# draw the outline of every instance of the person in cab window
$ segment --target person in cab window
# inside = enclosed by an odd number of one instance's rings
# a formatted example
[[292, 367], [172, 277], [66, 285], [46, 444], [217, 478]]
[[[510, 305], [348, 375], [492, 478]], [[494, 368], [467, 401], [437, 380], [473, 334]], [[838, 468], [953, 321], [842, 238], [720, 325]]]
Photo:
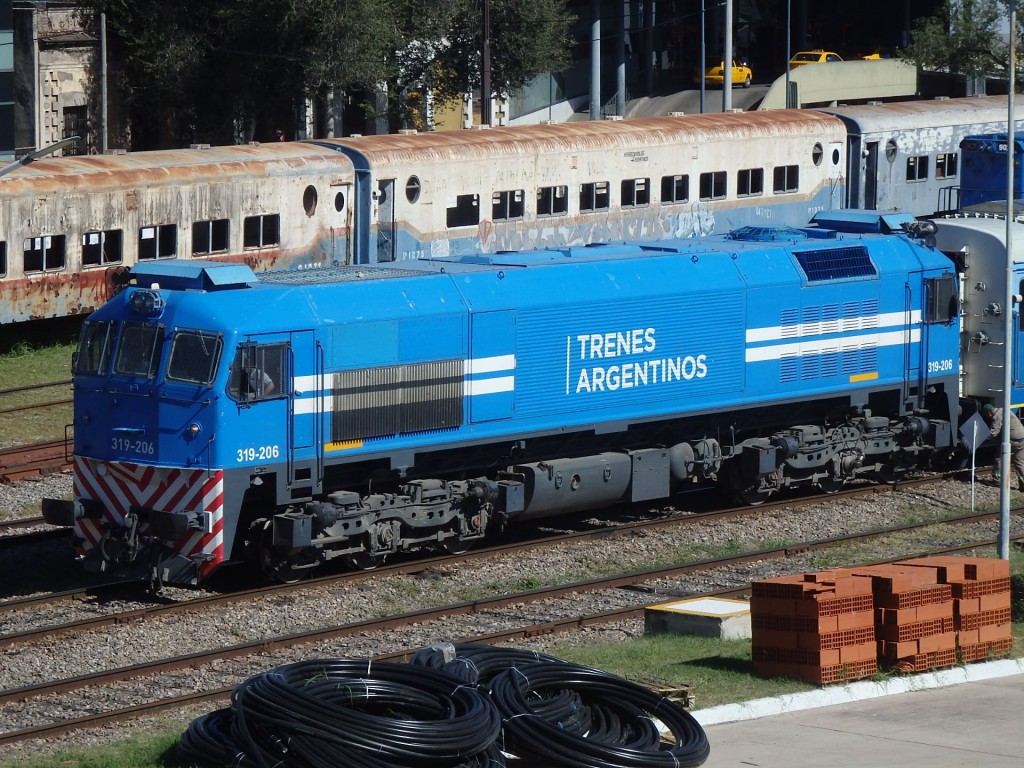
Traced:
[[249, 391], [253, 397], [260, 398], [267, 397], [275, 391], [276, 387], [270, 375], [258, 368], [253, 368], [249, 370], [248, 377]]

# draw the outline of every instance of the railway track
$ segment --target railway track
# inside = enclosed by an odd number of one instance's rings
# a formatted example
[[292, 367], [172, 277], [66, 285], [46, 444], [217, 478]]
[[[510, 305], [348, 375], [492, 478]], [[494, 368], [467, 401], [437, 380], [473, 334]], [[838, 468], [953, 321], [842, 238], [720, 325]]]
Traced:
[[[931, 524], [923, 523], [734, 554], [730, 556], [612, 575], [590, 580], [450, 604], [300, 632], [280, 634], [230, 646], [181, 655], [0, 692], [0, 707], [43, 697], [95, 696], [102, 690], [102, 699], [116, 701], [119, 695], [108, 690], [133, 680], [157, 689], [167, 685], [167, 676], [224, 664], [229, 661], [257, 657], [256, 664], [267, 666], [264, 655], [274, 650], [379, 637], [377, 658], [399, 658], [415, 649], [402, 645], [398, 631], [412, 627], [431, 627], [435, 638], [500, 642], [640, 616], [650, 597], [639, 593], [646, 585], [753, 561], [789, 557], [794, 554], [867, 538], [896, 535]], [[230, 683], [176, 695], [166, 695], [150, 701], [0, 734], [0, 745], [44, 737], [198, 703], [220, 700], [228, 695]], [[577, 603], [580, 594], [597, 594], [620, 604], [608, 610], [579, 614]], [[467, 561], [465, 556], [447, 556], [431, 563], [393, 568], [419, 568], [422, 573]], [[994, 517], [992, 513], [951, 518], [944, 523], [956, 526]], [[157, 607], [148, 614], [121, 618], [127, 622], [164, 615], [174, 607]], [[332, 589], [340, 582], [324, 579], [304, 584], [302, 588]], [[384, 570], [338, 577], [353, 580], [381, 577]], [[987, 539], [957, 548], [973, 548], [992, 544]], [[13, 638], [3, 644], [27, 644], [28, 638]], [[929, 554], [917, 551], [900, 553], [899, 558]], [[199, 610], [199, 603], [185, 603], [183, 610]], [[204, 607], [223, 604], [211, 599]], [[670, 594], [659, 585], [659, 595]], [[256, 595], [244, 595], [238, 599], [250, 599]], [[487, 555], [473, 552], [474, 559]], [[279, 590], [296, 589], [294, 585]]]
[[72, 465], [69, 441], [60, 439], [0, 449], [0, 483], [9, 483], [51, 473], [69, 470]]

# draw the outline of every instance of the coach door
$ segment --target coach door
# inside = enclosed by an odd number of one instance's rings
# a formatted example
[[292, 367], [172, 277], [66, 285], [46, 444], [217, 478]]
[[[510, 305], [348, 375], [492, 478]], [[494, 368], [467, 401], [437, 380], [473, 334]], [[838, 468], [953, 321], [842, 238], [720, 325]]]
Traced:
[[867, 142], [865, 145], [863, 201], [862, 209], [867, 210], [875, 210], [877, 206], [877, 184], [878, 162], [878, 142]]
[[396, 259], [395, 227], [395, 200], [394, 196], [395, 184], [395, 179], [383, 179], [378, 182], [378, 189], [376, 194], [377, 210], [378, 243], [376, 262], [390, 262]]
[[331, 184], [332, 202], [335, 212], [331, 227], [332, 242], [331, 247], [334, 259], [343, 264], [352, 264], [355, 239], [355, 218], [353, 214], [355, 201], [353, 195], [352, 184], [338, 181]]
[[308, 498], [320, 491], [323, 475], [323, 442], [322, 437], [324, 384], [322, 348], [317, 344], [312, 331], [296, 331], [291, 333], [290, 358], [291, 385], [288, 401], [289, 444], [288, 449], [288, 484], [292, 499]]

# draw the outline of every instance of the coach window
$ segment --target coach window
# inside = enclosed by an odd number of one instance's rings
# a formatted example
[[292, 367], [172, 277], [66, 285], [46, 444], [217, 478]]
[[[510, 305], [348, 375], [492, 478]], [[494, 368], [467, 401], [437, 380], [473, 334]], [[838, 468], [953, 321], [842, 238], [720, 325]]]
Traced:
[[288, 393], [286, 374], [286, 365], [288, 345], [284, 343], [276, 344], [240, 344], [230, 367], [228, 386], [228, 394], [234, 399], [244, 403], [283, 397]]
[[220, 358], [223, 344], [221, 335], [200, 331], [180, 330], [175, 332], [172, 342], [166, 374], [166, 380], [202, 385], [206, 385], [213, 381]]
[[276, 214], [269, 214], [246, 217], [243, 222], [243, 248], [258, 248], [280, 244], [280, 216]]
[[773, 173], [773, 194], [780, 194], [796, 192], [799, 187], [799, 165], [777, 166]]
[[303, 195], [303, 208], [307, 216], [309, 217], [313, 216], [316, 210], [318, 201], [318, 195], [315, 187], [309, 184], [305, 189]]
[[419, 200], [421, 192], [421, 184], [419, 178], [414, 175], [409, 177], [406, 183], [405, 192], [407, 199], [409, 203], [415, 203]]
[[886, 157], [889, 162], [893, 162], [897, 156], [898, 148], [895, 140], [891, 139], [887, 141], [885, 151]]
[[82, 260], [83, 266], [97, 266], [120, 263], [123, 258], [123, 234], [121, 230], [87, 232], [82, 235]]
[[764, 173], [762, 168], [754, 168], [750, 169], [741, 169], [737, 175], [737, 196], [741, 197], [758, 196], [762, 195], [764, 190]]
[[725, 171], [719, 171], [717, 172], [705, 172], [700, 174], [700, 182], [699, 199], [703, 201], [716, 200], [725, 198], [727, 193], [727, 175]]
[[823, 147], [820, 143], [816, 143], [812, 150], [812, 162], [816, 167], [820, 166], [823, 159], [824, 153]]
[[142, 227], [139, 232], [139, 244], [138, 259], [143, 260], [149, 260], [167, 258], [172, 258], [176, 255], [177, 245], [177, 229], [175, 224], [165, 224], [165, 225]]
[[338, 192], [335, 196], [334, 201], [334, 205], [336, 212], [340, 212], [343, 210], [345, 203], [345, 197], [342, 192]]
[[125, 323], [122, 328], [115, 358], [114, 373], [129, 376], [153, 378], [159, 361], [162, 338], [162, 327], [135, 323]]
[[492, 194], [492, 221], [523, 219], [525, 209], [525, 199], [524, 190], [499, 191]]
[[650, 203], [650, 178], [639, 178], [637, 179], [626, 179], [621, 182], [621, 205], [623, 208], [645, 206]]
[[929, 159], [927, 155], [921, 156], [908, 157], [907, 161], [906, 178], [908, 182], [915, 181], [923, 181], [928, 179], [929, 169]]
[[582, 184], [580, 188], [579, 203], [580, 212], [608, 211], [610, 205], [610, 198], [609, 183], [605, 181], [601, 181]]
[[66, 264], [66, 241], [64, 235], [54, 236], [50, 235], [25, 239], [24, 244], [24, 269], [25, 273], [63, 270]]
[[673, 176], [663, 176], [661, 182], [661, 200], [662, 204], [679, 204], [689, 202], [689, 179], [688, 175], [675, 175]]
[[958, 172], [958, 153], [941, 153], [936, 157], [935, 170], [935, 176], [937, 179], [957, 177]]
[[537, 191], [537, 216], [555, 216], [567, 214], [568, 209], [568, 203], [567, 186], [563, 185], [558, 186], [540, 187]]
[[446, 223], [448, 228], [454, 228], [466, 226], [476, 226], [479, 222], [479, 194], [464, 194], [456, 197], [455, 204], [447, 206]]
[[7, 262], [7, 245], [6, 241], [0, 241], [0, 277], [5, 277], [8, 271]]
[[217, 219], [219, 220], [199, 221], [194, 223], [192, 229], [192, 255], [205, 255], [229, 251], [229, 240], [230, 224], [228, 219]]

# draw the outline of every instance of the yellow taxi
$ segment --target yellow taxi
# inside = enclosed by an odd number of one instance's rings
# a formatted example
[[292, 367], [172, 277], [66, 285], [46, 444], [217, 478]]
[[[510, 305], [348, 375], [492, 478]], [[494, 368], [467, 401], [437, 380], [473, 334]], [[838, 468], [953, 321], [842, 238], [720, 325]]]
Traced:
[[833, 52], [817, 49], [810, 51], [797, 52], [790, 60], [789, 65], [790, 70], [807, 64], [822, 63], [842, 62], [843, 60], [839, 55]]
[[[734, 86], [741, 85], [745, 88], [750, 88], [752, 81], [752, 72], [751, 68], [741, 61], [734, 59], [732, 65], [731, 79]], [[710, 67], [705, 71], [704, 80], [706, 85], [713, 85], [722, 86], [724, 83], [724, 63], [720, 61], [717, 65]]]

